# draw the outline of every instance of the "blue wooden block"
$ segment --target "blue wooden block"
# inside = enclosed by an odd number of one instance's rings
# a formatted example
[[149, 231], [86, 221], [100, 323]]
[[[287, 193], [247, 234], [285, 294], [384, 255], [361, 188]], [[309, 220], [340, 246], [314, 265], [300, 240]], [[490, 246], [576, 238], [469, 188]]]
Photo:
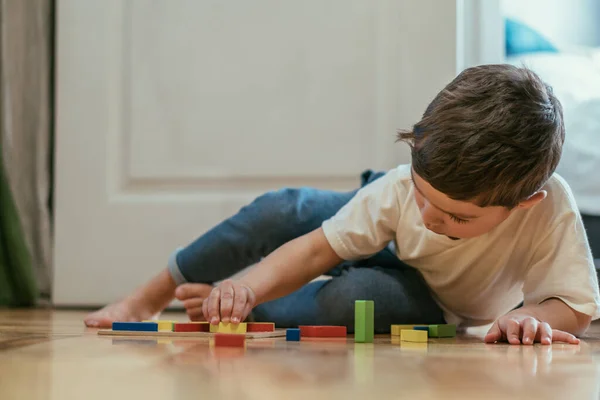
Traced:
[[300, 341], [301, 336], [301, 332], [300, 329], [292, 328], [286, 330], [286, 340], [289, 341]]
[[158, 324], [153, 322], [113, 322], [112, 327], [112, 331], [158, 331]]
[[414, 330], [429, 331], [429, 327], [427, 326], [416, 326], [412, 329]]

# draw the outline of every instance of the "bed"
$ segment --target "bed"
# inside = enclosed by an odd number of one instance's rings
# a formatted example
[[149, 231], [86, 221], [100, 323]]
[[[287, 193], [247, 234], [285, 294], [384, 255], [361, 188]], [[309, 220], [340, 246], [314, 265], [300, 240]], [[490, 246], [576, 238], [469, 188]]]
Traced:
[[507, 62], [514, 65], [525, 65], [533, 70], [552, 87], [563, 107], [566, 136], [562, 158], [557, 171], [569, 184], [582, 214], [595, 258], [600, 258], [600, 47], [587, 47], [575, 46], [567, 48], [557, 48], [526, 26], [507, 19], [506, 28], [506, 46]]

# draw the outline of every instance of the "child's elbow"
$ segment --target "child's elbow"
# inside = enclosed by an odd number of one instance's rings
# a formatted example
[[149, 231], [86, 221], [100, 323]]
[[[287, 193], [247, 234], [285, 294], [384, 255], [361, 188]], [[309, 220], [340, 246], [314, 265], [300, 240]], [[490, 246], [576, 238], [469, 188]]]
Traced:
[[575, 336], [580, 336], [584, 334], [589, 328], [591, 324], [592, 320], [592, 317], [586, 314], [578, 313], [576, 313], [578, 326], [577, 329]]

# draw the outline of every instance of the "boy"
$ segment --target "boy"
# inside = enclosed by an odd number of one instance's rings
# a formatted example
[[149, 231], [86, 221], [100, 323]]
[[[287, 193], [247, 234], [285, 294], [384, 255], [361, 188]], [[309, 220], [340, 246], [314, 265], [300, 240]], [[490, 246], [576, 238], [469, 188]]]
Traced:
[[[464, 327], [494, 323], [484, 340], [488, 342], [507, 341], [512, 344], [560, 341], [577, 344], [592, 320], [600, 316], [600, 295], [588, 243], [573, 197], [566, 183], [554, 173], [560, 158], [564, 135], [561, 105], [549, 88], [530, 70], [506, 65], [486, 65], [465, 70], [437, 95], [413, 130], [399, 132], [399, 140], [408, 142], [412, 150], [412, 165], [402, 165], [370, 181], [356, 192], [338, 193], [305, 188], [266, 193], [171, 257], [168, 268], [127, 298], [86, 317], [87, 326], [105, 326], [114, 320], [140, 320], [161, 311], [175, 296], [183, 301], [191, 320], [206, 319], [213, 323], [242, 321], [251, 313], [256, 320], [273, 321], [279, 326], [324, 324], [353, 326], [355, 299], [374, 299], [376, 304], [376, 332], [388, 332], [392, 323], [456, 323]], [[332, 275], [331, 280], [312, 280], [324, 274]]]

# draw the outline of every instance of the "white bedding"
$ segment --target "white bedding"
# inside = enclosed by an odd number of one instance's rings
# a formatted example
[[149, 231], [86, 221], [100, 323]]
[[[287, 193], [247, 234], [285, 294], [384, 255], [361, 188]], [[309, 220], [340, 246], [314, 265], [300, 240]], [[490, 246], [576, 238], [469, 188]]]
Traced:
[[583, 213], [600, 216], [600, 48], [595, 49], [579, 49], [575, 51], [556, 53], [535, 53], [507, 59], [508, 62], [514, 65], [524, 65], [535, 71], [551, 86], [563, 106], [566, 131], [566, 138], [562, 157], [557, 172], [566, 179], [573, 191], [579, 208]]

